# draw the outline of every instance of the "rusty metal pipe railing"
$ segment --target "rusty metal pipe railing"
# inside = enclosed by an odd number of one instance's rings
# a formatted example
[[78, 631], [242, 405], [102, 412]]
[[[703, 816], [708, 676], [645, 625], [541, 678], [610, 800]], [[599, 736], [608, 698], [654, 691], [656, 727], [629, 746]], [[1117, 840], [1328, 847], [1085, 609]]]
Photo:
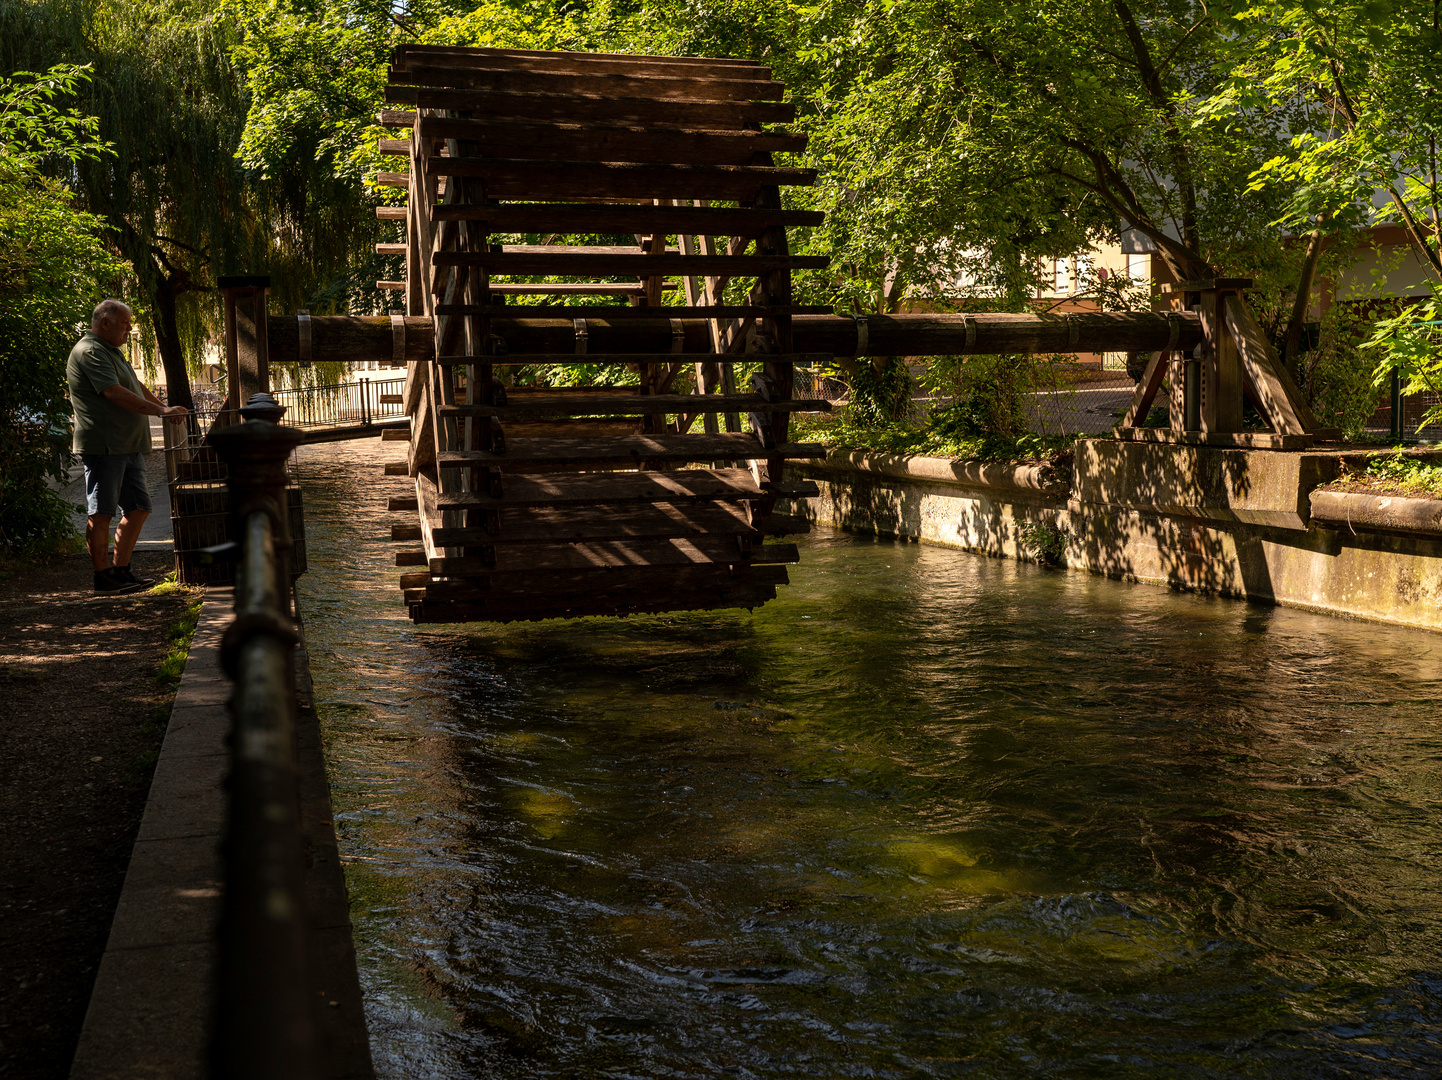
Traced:
[[212, 1053], [214, 1077], [307, 1080], [316, 1075], [312, 1004], [308, 998], [304, 844], [300, 816], [300, 790], [296, 734], [295, 649], [299, 639], [292, 611], [285, 461], [303, 435], [274, 422], [281, 410], [268, 395], [257, 394], [241, 412], [246, 422], [211, 431], [209, 440], [226, 464], [231, 498], [231, 554], [236, 557], [235, 619], [222, 639], [222, 663], [233, 682], [229, 813], [224, 847], [225, 889], [220, 935], [218, 1007]]

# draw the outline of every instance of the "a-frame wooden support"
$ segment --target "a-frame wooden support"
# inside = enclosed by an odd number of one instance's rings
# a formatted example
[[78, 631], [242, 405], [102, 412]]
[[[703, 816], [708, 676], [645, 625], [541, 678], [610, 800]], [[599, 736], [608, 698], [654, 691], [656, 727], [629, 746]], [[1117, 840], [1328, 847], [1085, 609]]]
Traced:
[[[1193, 357], [1169, 348], [1153, 353], [1127, 411], [1115, 432], [1120, 440], [1263, 449], [1305, 450], [1319, 440], [1339, 437], [1338, 431], [1320, 428], [1300, 388], [1280, 360], [1241, 294], [1253, 283], [1241, 278], [1185, 282], [1168, 287], [1174, 310], [1195, 310], [1200, 316], [1205, 338]], [[1142, 426], [1165, 380], [1170, 385], [1169, 424], [1165, 429]], [[1243, 400], [1250, 400], [1271, 431], [1243, 431]]]

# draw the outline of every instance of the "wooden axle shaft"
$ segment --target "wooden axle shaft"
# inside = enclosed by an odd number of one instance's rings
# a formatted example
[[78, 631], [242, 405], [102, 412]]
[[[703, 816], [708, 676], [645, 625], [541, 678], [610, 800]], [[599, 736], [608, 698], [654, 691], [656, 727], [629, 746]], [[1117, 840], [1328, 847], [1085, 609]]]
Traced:
[[[792, 319], [795, 351], [846, 357], [937, 355], [1189, 351], [1202, 341], [1201, 322], [1195, 313], [1128, 312], [1060, 315], [1000, 314], [929, 314], [870, 315], [863, 324], [849, 316], [797, 316]], [[313, 361], [389, 361], [394, 357], [395, 333], [389, 317], [322, 316], [312, 317]], [[661, 353], [673, 351], [673, 325], [662, 307], [656, 319], [586, 320], [588, 349], [600, 353]], [[575, 352], [576, 330], [574, 319], [493, 318], [491, 332], [504, 340], [510, 354]], [[272, 316], [268, 321], [269, 354], [272, 362], [292, 362], [298, 359], [299, 337], [296, 317]], [[404, 353], [409, 362], [434, 356], [434, 329], [428, 317], [406, 317]], [[709, 321], [697, 318], [680, 319], [684, 353], [704, 352], [711, 346]]]

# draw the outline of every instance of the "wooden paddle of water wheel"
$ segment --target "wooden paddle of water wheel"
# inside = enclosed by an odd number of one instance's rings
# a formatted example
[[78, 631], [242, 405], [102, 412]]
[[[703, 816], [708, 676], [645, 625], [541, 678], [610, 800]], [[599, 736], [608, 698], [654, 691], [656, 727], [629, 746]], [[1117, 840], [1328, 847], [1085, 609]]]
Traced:
[[[823, 267], [827, 260], [790, 255], [786, 227], [820, 222], [821, 214], [784, 210], [779, 187], [813, 182], [810, 170], [776, 166], [771, 154], [803, 148], [805, 137], [772, 127], [795, 116], [768, 69], [750, 61], [404, 46], [394, 56], [387, 101], [412, 109], [383, 113], [382, 123], [410, 129], [409, 139], [383, 140], [382, 150], [409, 157], [409, 173], [382, 174], [382, 181], [408, 189], [407, 206], [380, 208], [380, 217], [405, 220], [405, 242], [378, 249], [406, 257], [406, 312], [434, 319], [435, 355], [408, 365], [409, 454], [386, 471], [414, 479], [415, 496], [392, 500], [392, 509], [416, 509], [420, 526], [396, 526], [393, 536], [425, 547], [398, 553], [405, 599], [416, 622], [501, 621], [756, 606], [775, 596], [798, 552], [793, 544], [763, 544], [764, 537], [804, 530], [804, 523], [773, 513], [777, 499], [815, 494], [814, 486], [783, 481], [786, 460], [823, 456], [820, 446], [788, 442], [790, 412], [828, 407], [793, 397], [793, 367], [831, 359], [793, 351], [792, 315], [830, 312], [792, 304], [791, 269]], [[563, 320], [574, 336], [574, 353], [522, 353], [493, 331], [495, 320]], [[544, 389], [509, 385], [516, 366], [579, 363], [610, 373], [599, 385]], [[729, 281], [755, 280], [742, 304], [722, 302]], [[745, 387], [736, 386], [737, 364], [756, 368]], [[706, 319], [702, 342], [680, 320]], [[584, 296], [614, 298], [609, 307], [573, 303]], [[510, 242], [527, 234], [546, 237], [541, 245]], [[626, 371], [639, 373], [639, 385], [620, 385]], [[545, 297], [543, 304], [504, 302], [517, 297]]]

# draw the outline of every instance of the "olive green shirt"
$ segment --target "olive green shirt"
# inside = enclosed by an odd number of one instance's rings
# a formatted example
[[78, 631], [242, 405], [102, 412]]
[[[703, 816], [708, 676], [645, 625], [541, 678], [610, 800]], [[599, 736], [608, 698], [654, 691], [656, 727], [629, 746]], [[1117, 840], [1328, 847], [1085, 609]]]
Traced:
[[69, 393], [75, 417], [73, 447], [76, 453], [97, 454], [126, 454], [146, 452], [151, 449], [150, 423], [147, 415], [130, 411], [108, 400], [102, 393], [107, 387], [118, 385], [144, 398], [144, 388], [123, 354], [91, 331], [86, 333], [70, 352], [67, 365]]

